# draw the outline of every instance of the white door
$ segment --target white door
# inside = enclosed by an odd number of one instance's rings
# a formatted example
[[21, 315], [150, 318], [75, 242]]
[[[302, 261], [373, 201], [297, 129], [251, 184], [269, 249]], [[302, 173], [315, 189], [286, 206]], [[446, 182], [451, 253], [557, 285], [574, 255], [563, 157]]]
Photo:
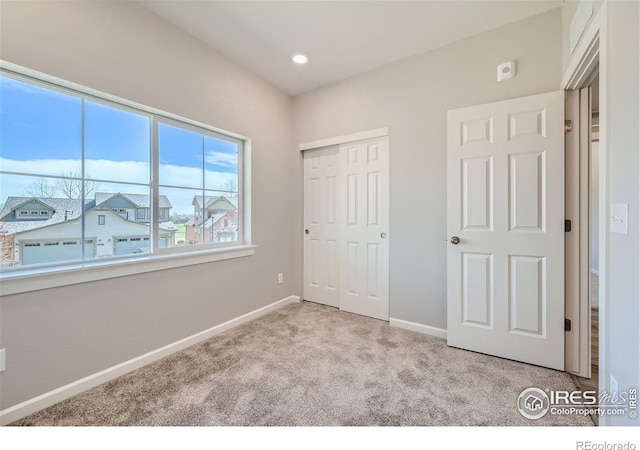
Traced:
[[304, 217], [305, 235], [304, 242], [303, 299], [335, 307], [339, 307], [338, 285], [339, 273], [338, 255], [339, 251], [338, 234], [339, 221], [338, 201], [339, 177], [338, 178], [339, 146], [304, 151]]
[[448, 157], [447, 230], [449, 239], [447, 257], [448, 298], [447, 333], [449, 345], [560, 370], [564, 368], [564, 94], [560, 91], [449, 111], [448, 117]]
[[353, 142], [304, 152], [304, 276], [303, 299], [337, 307], [342, 310], [384, 320], [389, 320], [389, 173], [388, 166], [389, 152], [388, 137]]
[[342, 188], [340, 198], [340, 210], [343, 214], [340, 231], [340, 308], [346, 311], [384, 320], [389, 320], [389, 162], [389, 153], [388, 138], [384, 137], [341, 145], [340, 151]]

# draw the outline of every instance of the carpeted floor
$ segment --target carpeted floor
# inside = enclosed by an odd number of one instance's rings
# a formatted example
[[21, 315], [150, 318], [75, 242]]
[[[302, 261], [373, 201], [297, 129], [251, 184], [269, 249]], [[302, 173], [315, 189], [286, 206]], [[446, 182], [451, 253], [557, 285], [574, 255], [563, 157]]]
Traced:
[[60, 426], [81, 425], [176, 425], [251, 425], [255, 426], [376, 425], [593, 425], [588, 417], [548, 415], [536, 421], [523, 418], [516, 409], [516, 399], [523, 389], [534, 386], [544, 389], [576, 389], [568, 374], [448, 347], [444, 340], [392, 327], [385, 322], [342, 312], [329, 307], [304, 302], [288, 306], [71, 398], [14, 423], [18, 425]]

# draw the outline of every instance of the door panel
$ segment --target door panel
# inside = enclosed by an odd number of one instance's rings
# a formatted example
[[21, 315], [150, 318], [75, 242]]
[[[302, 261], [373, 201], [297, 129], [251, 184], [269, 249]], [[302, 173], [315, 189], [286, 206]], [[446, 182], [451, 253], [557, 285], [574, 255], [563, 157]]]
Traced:
[[470, 158], [462, 160], [462, 175], [461, 179], [462, 183], [462, 206], [462, 229], [490, 230], [492, 227], [493, 210], [492, 179], [492, 159], [489, 157], [482, 157], [478, 158]]
[[459, 236], [459, 244], [448, 243], [448, 345], [558, 369], [564, 366], [564, 92], [545, 94], [449, 111], [448, 120], [448, 195], [447, 227], [449, 237]]
[[339, 307], [338, 290], [338, 181], [338, 160], [339, 146], [320, 149], [307, 151], [304, 154], [304, 221], [306, 229], [309, 233], [305, 234], [304, 245], [304, 274], [303, 299], [336, 307]]
[[493, 279], [492, 270], [492, 261], [493, 255], [489, 254], [477, 254], [463, 253], [463, 265], [462, 270], [463, 290], [462, 294], [463, 324], [492, 328], [493, 295], [492, 284]]
[[340, 290], [340, 306], [342, 310], [385, 320], [389, 320], [389, 207], [388, 188], [389, 184], [388, 165], [388, 138], [378, 138], [341, 145], [341, 153], [346, 187], [342, 203], [346, 215], [340, 230], [342, 245], [340, 264], [340, 273], [345, 275], [346, 283]]

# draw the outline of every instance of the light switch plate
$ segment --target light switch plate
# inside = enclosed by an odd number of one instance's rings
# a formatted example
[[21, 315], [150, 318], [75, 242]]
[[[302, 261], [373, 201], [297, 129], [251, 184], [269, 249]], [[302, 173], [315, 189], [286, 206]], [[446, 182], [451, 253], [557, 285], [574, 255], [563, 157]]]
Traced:
[[629, 204], [611, 204], [610, 224], [610, 228], [612, 233], [616, 233], [621, 234], [628, 235], [628, 220]]

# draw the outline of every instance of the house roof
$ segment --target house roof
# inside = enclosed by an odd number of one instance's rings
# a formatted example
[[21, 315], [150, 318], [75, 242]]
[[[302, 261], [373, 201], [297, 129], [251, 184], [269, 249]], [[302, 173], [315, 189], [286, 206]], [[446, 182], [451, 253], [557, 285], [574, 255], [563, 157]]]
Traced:
[[[4, 233], [13, 234], [47, 226], [74, 219], [79, 217], [83, 211], [87, 212], [94, 207], [94, 200], [85, 200], [84, 208], [80, 199], [25, 197], [8, 197], [0, 214], [0, 232]], [[22, 220], [16, 219], [14, 215], [10, 214], [15, 209], [32, 200], [45, 204], [53, 210], [54, 214], [48, 220]]]
[[[49, 209], [55, 210], [54, 205], [47, 203], [46, 200], [59, 200], [57, 199], [50, 199], [35, 197], [9, 197], [7, 201], [3, 206], [2, 212], [0, 212], [0, 218], [14, 210], [32, 201], [38, 202]], [[9, 205], [8, 209], [5, 208]]]
[[[150, 195], [144, 194], [111, 193], [97, 192], [95, 195], [96, 206], [98, 206], [117, 196], [124, 198], [133, 204], [138, 208], [150, 208]], [[166, 195], [159, 195], [159, 208], [172, 208], [172, 205]]]
[[[217, 196], [204, 196], [204, 202], [207, 208], [208, 208], [220, 199], [228, 201], [231, 205], [237, 208], [238, 204], [238, 197], [229, 197], [222, 195]], [[194, 196], [194, 199], [192, 203], [200, 209], [202, 209], [202, 196]]]
[[[0, 222], [0, 233], [17, 234], [49, 227], [58, 227], [67, 225], [72, 223], [76, 223], [81, 220], [81, 215], [76, 215], [72, 217], [70, 215], [67, 220], [51, 221], [40, 221], [39, 224], [35, 221], [30, 222], [32, 223], [36, 222], [36, 226], [29, 228], [23, 229], [12, 227], [12, 225], [23, 225], [18, 222], [8, 223]], [[120, 215], [110, 210], [102, 211], [94, 209], [94, 210], [88, 209], [85, 216], [88, 217], [92, 214], [105, 214], [110, 215], [111, 220], [123, 221], [130, 227], [139, 230], [145, 230], [149, 229], [149, 224], [138, 223], [124, 218]], [[176, 226], [172, 221], [159, 223], [159, 230], [171, 232], [178, 230]]]
[[218, 222], [227, 215], [227, 212], [222, 212], [224, 213], [219, 213], [215, 214], [206, 220], [204, 224], [204, 228], [207, 229], [211, 227]]
[[[94, 200], [85, 199], [84, 208], [81, 199], [28, 197], [8, 197], [0, 214], [0, 234], [14, 234], [41, 228], [76, 219], [80, 217], [83, 211], [87, 212], [114, 197], [119, 196], [126, 199], [138, 207], [149, 207], [150, 195], [136, 194], [104, 193], [96, 193]], [[40, 219], [36, 220], [17, 219], [11, 212], [30, 201], [38, 201], [55, 212], [49, 219], [45, 220]], [[172, 208], [171, 204], [166, 196], [160, 195], [159, 200], [159, 208]], [[159, 227], [164, 229], [166, 224], [168, 230], [172, 229], [169, 222], [163, 222]]]

